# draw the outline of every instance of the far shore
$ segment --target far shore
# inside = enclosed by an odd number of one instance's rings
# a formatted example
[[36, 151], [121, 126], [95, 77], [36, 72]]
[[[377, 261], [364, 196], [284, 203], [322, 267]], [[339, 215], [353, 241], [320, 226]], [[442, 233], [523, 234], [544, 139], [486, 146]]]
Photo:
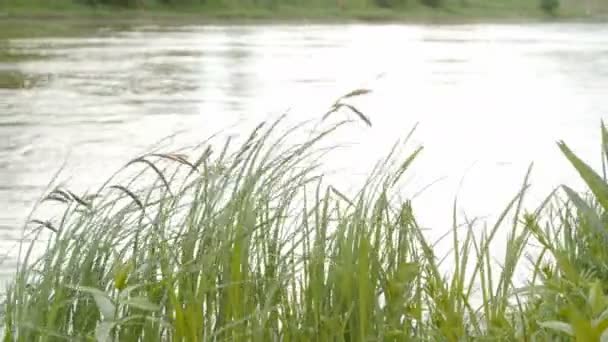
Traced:
[[511, 24], [554, 22], [607, 22], [608, 15], [595, 13], [590, 15], [579, 9], [562, 9], [552, 16], [535, 7], [523, 8], [507, 8], [459, 7], [431, 8], [419, 5], [395, 10], [375, 8], [363, 10], [349, 10], [310, 8], [246, 9], [208, 9], [199, 7], [135, 9], [104, 7], [71, 6], [63, 9], [49, 8], [14, 7], [0, 6], [0, 39], [27, 38], [31, 37], [74, 36], [93, 34], [102, 28], [121, 29], [138, 26], [153, 25], [163, 26], [236, 24], [240, 25], [275, 24], [341, 24], [364, 23], [427, 24], [465, 24], [488, 23]]

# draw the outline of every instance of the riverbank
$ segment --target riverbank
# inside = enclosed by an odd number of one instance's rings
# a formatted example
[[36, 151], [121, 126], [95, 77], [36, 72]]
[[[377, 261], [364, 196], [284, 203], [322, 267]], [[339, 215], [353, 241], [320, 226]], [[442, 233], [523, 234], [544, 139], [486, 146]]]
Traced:
[[262, 7], [213, 7], [196, 5], [172, 6], [153, 5], [140, 8], [130, 8], [102, 6], [87, 6], [70, 1], [48, 2], [11, 2], [0, 4], [0, 38], [14, 38], [52, 36], [72, 36], [96, 32], [101, 28], [126, 28], [139, 25], [191, 25], [229, 23], [250, 24], [274, 22], [287, 23], [342, 23], [365, 22], [436, 24], [482, 23], [488, 22], [515, 23], [575, 20], [593, 21], [605, 18], [603, 13], [608, 13], [608, 5], [590, 5], [570, 0], [563, 1], [560, 8], [552, 15], [541, 10], [537, 2], [520, 0], [509, 2], [494, 0], [489, 2], [471, 1], [454, 3], [449, 2], [438, 8], [428, 7], [416, 2], [392, 9], [373, 7], [360, 8], [276, 6], [271, 9]]

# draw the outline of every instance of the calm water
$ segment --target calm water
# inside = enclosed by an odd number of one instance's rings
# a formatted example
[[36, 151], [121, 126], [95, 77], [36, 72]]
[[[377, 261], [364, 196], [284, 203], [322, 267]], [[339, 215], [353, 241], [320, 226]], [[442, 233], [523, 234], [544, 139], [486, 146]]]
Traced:
[[24, 219], [54, 173], [67, 159], [67, 166], [60, 178], [77, 190], [91, 188], [124, 163], [162, 138], [180, 131], [173, 145], [193, 143], [220, 129], [243, 133], [253, 124], [291, 109], [291, 120], [299, 121], [319, 117], [335, 98], [357, 87], [373, 88], [373, 93], [355, 102], [372, 118], [374, 128], [354, 127], [342, 137], [356, 144], [332, 156], [330, 163], [348, 176], [335, 178], [345, 187], [387, 152], [390, 146], [419, 122], [411, 147], [421, 143], [427, 148], [409, 175], [405, 193], [414, 194], [433, 182], [414, 202], [423, 223], [439, 235], [447, 229], [452, 203], [456, 195], [469, 216], [494, 215], [516, 192], [529, 163], [535, 161], [532, 199], [536, 201], [561, 182], [581, 185], [558, 152], [554, 141], [564, 138], [579, 155], [599, 165], [599, 122], [608, 112], [608, 24], [539, 24], [522, 26], [508, 25], [434, 26], [363, 25], [295, 26], [214, 26], [165, 28], [145, 27], [126, 32], [102, 31], [98, 36], [81, 38], [21, 40], [9, 42], [8, 48], [17, 53], [44, 55], [42, 59], [0, 64], [0, 251], [10, 255], [0, 267], [0, 275], [14, 265], [14, 246]]

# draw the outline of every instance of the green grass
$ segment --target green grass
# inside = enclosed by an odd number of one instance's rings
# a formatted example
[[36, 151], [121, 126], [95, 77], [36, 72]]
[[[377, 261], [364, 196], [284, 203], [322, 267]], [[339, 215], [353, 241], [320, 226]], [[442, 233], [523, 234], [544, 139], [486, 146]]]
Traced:
[[[347, 21], [388, 21], [430, 23], [438, 22], [445, 23], [480, 21], [510, 21], [585, 18], [600, 17], [608, 13], [608, 3], [600, 0], [589, 0], [584, 2], [576, 0], [562, 0], [560, 8], [550, 15], [541, 10], [539, 0], [442, 0], [441, 6], [434, 8], [425, 6], [418, 0], [393, 0], [390, 8], [377, 6], [378, 0], [269, 0], [265, 1], [245, 0], [218, 0], [196, 1], [180, 0], [168, 1], [146, 0], [120, 0], [110, 1], [88, 0], [0, 0], [0, 37], [8, 38], [47, 35], [74, 35], [95, 27], [113, 25], [135, 25], [142, 22], [149, 23], [200, 23], [234, 21], [272, 21], [283, 20], [290, 21], [305, 20], [338, 22]], [[108, 5], [108, 3], [130, 2], [131, 6]]]
[[[165, 2], [154, 0], [131, 0], [132, 6], [107, 5], [108, 1], [90, 0], [0, 0], [0, 39], [21, 38], [47, 36], [75, 36], [91, 34], [102, 27], [126, 28], [144, 24], [172, 25], [181, 24], [231, 23], [302, 22], [340, 23], [357, 21], [370, 22], [428, 23], [514, 22], [582, 19], [591, 20], [603, 20], [608, 14], [608, 2], [601, 0], [561, 0], [559, 8], [550, 14], [541, 10], [539, 0], [442, 0], [441, 6], [434, 8], [422, 4], [420, 0], [394, 0], [391, 8], [378, 7], [375, 0], [317, 0], [313, 1], [293, 0], [208, 0], [203, 4], [199, 1], [178, 0]], [[129, 0], [114, 0], [115, 3]], [[87, 3], [97, 3], [93, 7]]]
[[[368, 180], [356, 193], [346, 194], [326, 182], [319, 159], [340, 151], [327, 148], [333, 134], [357, 122], [312, 122], [288, 128], [280, 121], [260, 124], [242, 143], [204, 141], [195, 158], [179, 154], [149, 154], [133, 160], [94, 193], [77, 195], [64, 188], [54, 188], [43, 201], [62, 205], [64, 213], [55, 220], [33, 220], [23, 234], [38, 236], [39, 242], [23, 246], [22, 260], [0, 314], [5, 330], [5, 341], [411, 341], [569, 341], [597, 341], [608, 325], [608, 252], [605, 247], [608, 236], [608, 183], [562, 143], [558, 143], [566, 158], [592, 190], [587, 196], [564, 187], [531, 211], [521, 206], [529, 184], [526, 178], [497, 221], [490, 225], [465, 220], [453, 213], [453, 227], [440, 243], [452, 245], [450, 254], [427, 237], [415, 218], [414, 205], [400, 196], [401, 179], [423, 148], [413, 148], [409, 154], [400, 153], [407, 142], [407, 137], [371, 170]], [[602, 127], [603, 161], [608, 161], [608, 132]], [[530, 276], [525, 284], [520, 283], [514, 275], [523, 270]], [[33, 257], [34, 244], [45, 246], [42, 257]], [[366, 115], [344, 105], [356, 117], [369, 124]], [[503, 256], [492, 254], [493, 246], [506, 246]]]

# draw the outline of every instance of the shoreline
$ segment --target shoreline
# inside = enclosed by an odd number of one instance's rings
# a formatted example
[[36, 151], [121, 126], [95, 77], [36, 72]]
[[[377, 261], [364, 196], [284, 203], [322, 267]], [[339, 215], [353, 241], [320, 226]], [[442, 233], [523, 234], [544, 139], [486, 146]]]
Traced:
[[450, 7], [434, 9], [418, 5], [408, 9], [387, 10], [383, 9], [371, 9], [364, 11], [350, 10], [295, 8], [289, 8], [273, 10], [263, 9], [240, 10], [234, 9], [222, 9], [204, 10], [200, 7], [184, 8], [125, 9], [121, 8], [91, 8], [84, 6], [69, 7], [64, 10], [41, 8], [0, 7], [0, 39], [9, 39], [35, 37], [71, 36], [92, 33], [101, 28], [126, 27], [149, 25], [169, 26], [234, 24], [242, 25], [279, 24], [290, 25], [334, 24], [338, 25], [362, 23], [367, 24], [461, 25], [494, 23], [499, 24], [522, 24], [575, 22], [588, 23], [605, 22], [608, 18], [606, 14], [586, 15], [578, 11], [564, 11], [554, 16], [546, 14], [539, 10], [524, 13], [522, 9], [513, 8], [499, 11], [477, 7]]

